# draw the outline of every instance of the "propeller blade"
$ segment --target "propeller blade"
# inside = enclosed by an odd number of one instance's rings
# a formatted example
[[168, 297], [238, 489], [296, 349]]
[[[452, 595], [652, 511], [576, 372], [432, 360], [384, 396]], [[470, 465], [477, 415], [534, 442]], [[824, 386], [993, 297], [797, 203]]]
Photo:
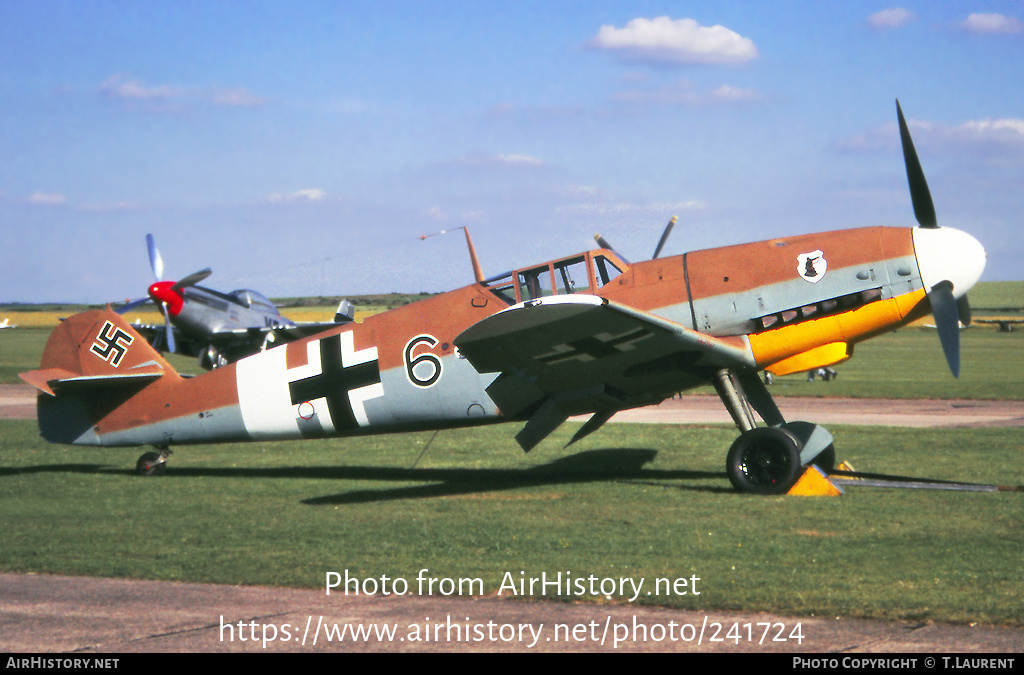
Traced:
[[165, 327], [167, 344], [169, 353], [174, 353], [177, 351], [173, 334], [173, 330], [166, 305], [162, 304], [161, 305], [165, 319]]
[[938, 226], [932, 198], [904, 116], [897, 99], [897, 107], [899, 126], [909, 186], [916, 220], [922, 228], [937, 228]]
[[163, 277], [164, 266], [161, 255], [156, 247], [155, 240], [152, 234], [146, 234], [146, 240], [151, 266], [157, 281], [161, 281]]
[[957, 301], [958, 313], [960, 322], [965, 326], [969, 326], [971, 323], [971, 311], [967, 296], [963, 295]]
[[937, 284], [928, 292], [928, 296], [940, 341], [948, 364], [954, 376], [958, 379], [960, 366], [959, 351], [959, 313], [958, 303], [952, 294], [953, 284], [947, 280]]
[[614, 249], [600, 234], [595, 234], [594, 237], [599, 246], [606, 249], [610, 250], [616, 254], [624, 263], [630, 264], [628, 260]]
[[677, 216], [673, 216], [667, 225], [658, 243], [652, 259], [657, 259], [663, 247], [677, 220]]
[[151, 300], [148, 296], [143, 298], [135, 299], [114, 310], [117, 315], [122, 315], [130, 311]]
[[195, 285], [208, 277], [212, 274], [211, 268], [206, 268], [202, 270], [189, 275], [174, 284], [170, 289], [177, 292], [183, 288]]

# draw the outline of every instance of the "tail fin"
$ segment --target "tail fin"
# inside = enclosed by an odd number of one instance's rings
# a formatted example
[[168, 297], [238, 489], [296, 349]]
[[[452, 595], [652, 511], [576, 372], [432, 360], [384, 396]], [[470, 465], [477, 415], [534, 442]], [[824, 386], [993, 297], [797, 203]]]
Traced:
[[90, 443], [93, 425], [142, 388], [156, 380], [169, 377], [181, 379], [173, 367], [117, 314], [108, 307], [72, 316], [62, 322], [49, 337], [43, 355], [40, 369], [18, 374], [21, 379], [37, 388], [42, 394], [38, 400], [39, 425], [43, 436], [52, 442], [75, 443]]

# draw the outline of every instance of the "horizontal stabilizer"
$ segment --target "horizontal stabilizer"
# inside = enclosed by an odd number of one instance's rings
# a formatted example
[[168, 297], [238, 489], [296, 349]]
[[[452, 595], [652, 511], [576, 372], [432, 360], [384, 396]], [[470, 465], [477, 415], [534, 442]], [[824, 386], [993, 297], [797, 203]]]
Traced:
[[51, 396], [57, 396], [61, 390], [72, 389], [95, 389], [132, 386], [139, 387], [156, 380], [165, 374], [158, 366], [144, 371], [106, 375], [79, 375], [63, 369], [55, 368], [31, 371], [19, 374], [20, 379], [35, 387], [42, 392]]

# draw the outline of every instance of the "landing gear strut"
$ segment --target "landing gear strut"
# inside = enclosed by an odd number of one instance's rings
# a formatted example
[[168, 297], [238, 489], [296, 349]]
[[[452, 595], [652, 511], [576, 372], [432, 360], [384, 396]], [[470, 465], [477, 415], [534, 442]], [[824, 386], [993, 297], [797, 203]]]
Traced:
[[[764, 384], [755, 371], [733, 371], [722, 369], [716, 373], [714, 384], [719, 395], [741, 432], [740, 437], [732, 445], [727, 457], [727, 473], [731, 483], [738, 491], [759, 494], [786, 494], [799, 478], [803, 467], [813, 462], [827, 472], [834, 468], [835, 456], [831, 434], [821, 426], [806, 422], [786, 422]], [[756, 427], [755, 410], [768, 427]]]
[[163, 474], [166, 468], [166, 463], [169, 456], [172, 452], [166, 447], [157, 447], [157, 451], [148, 452], [141, 455], [136, 464], [136, 472], [142, 476], [158, 476]]

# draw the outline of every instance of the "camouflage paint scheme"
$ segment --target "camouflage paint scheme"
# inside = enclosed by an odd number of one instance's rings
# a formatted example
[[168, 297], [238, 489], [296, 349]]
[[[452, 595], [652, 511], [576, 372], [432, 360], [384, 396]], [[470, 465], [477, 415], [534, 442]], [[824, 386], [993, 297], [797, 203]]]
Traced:
[[[649, 405], [682, 390], [710, 382], [714, 372], [723, 367], [769, 369], [830, 345], [841, 348], [801, 362], [802, 369], [827, 365], [848, 357], [857, 342], [899, 326], [929, 312], [910, 229], [875, 227], [779, 239], [696, 252], [629, 265], [607, 250], [583, 252], [591, 282], [584, 293], [554, 294], [509, 305], [486, 284], [478, 283], [262, 352], [194, 378], [183, 378], [111, 310], [85, 313], [66, 320], [50, 337], [40, 369], [23, 377], [40, 388], [39, 417], [43, 436], [55, 442], [106, 446], [155, 445], [336, 436], [456, 426], [529, 418], [550, 399], [566, 416]], [[799, 275], [798, 257], [819, 250], [829, 266], [813, 283]], [[622, 272], [598, 289], [593, 270], [597, 257], [615, 264]], [[105, 344], [122, 345], [123, 355], [117, 362], [102, 352]], [[122, 336], [112, 341], [108, 324]]]

